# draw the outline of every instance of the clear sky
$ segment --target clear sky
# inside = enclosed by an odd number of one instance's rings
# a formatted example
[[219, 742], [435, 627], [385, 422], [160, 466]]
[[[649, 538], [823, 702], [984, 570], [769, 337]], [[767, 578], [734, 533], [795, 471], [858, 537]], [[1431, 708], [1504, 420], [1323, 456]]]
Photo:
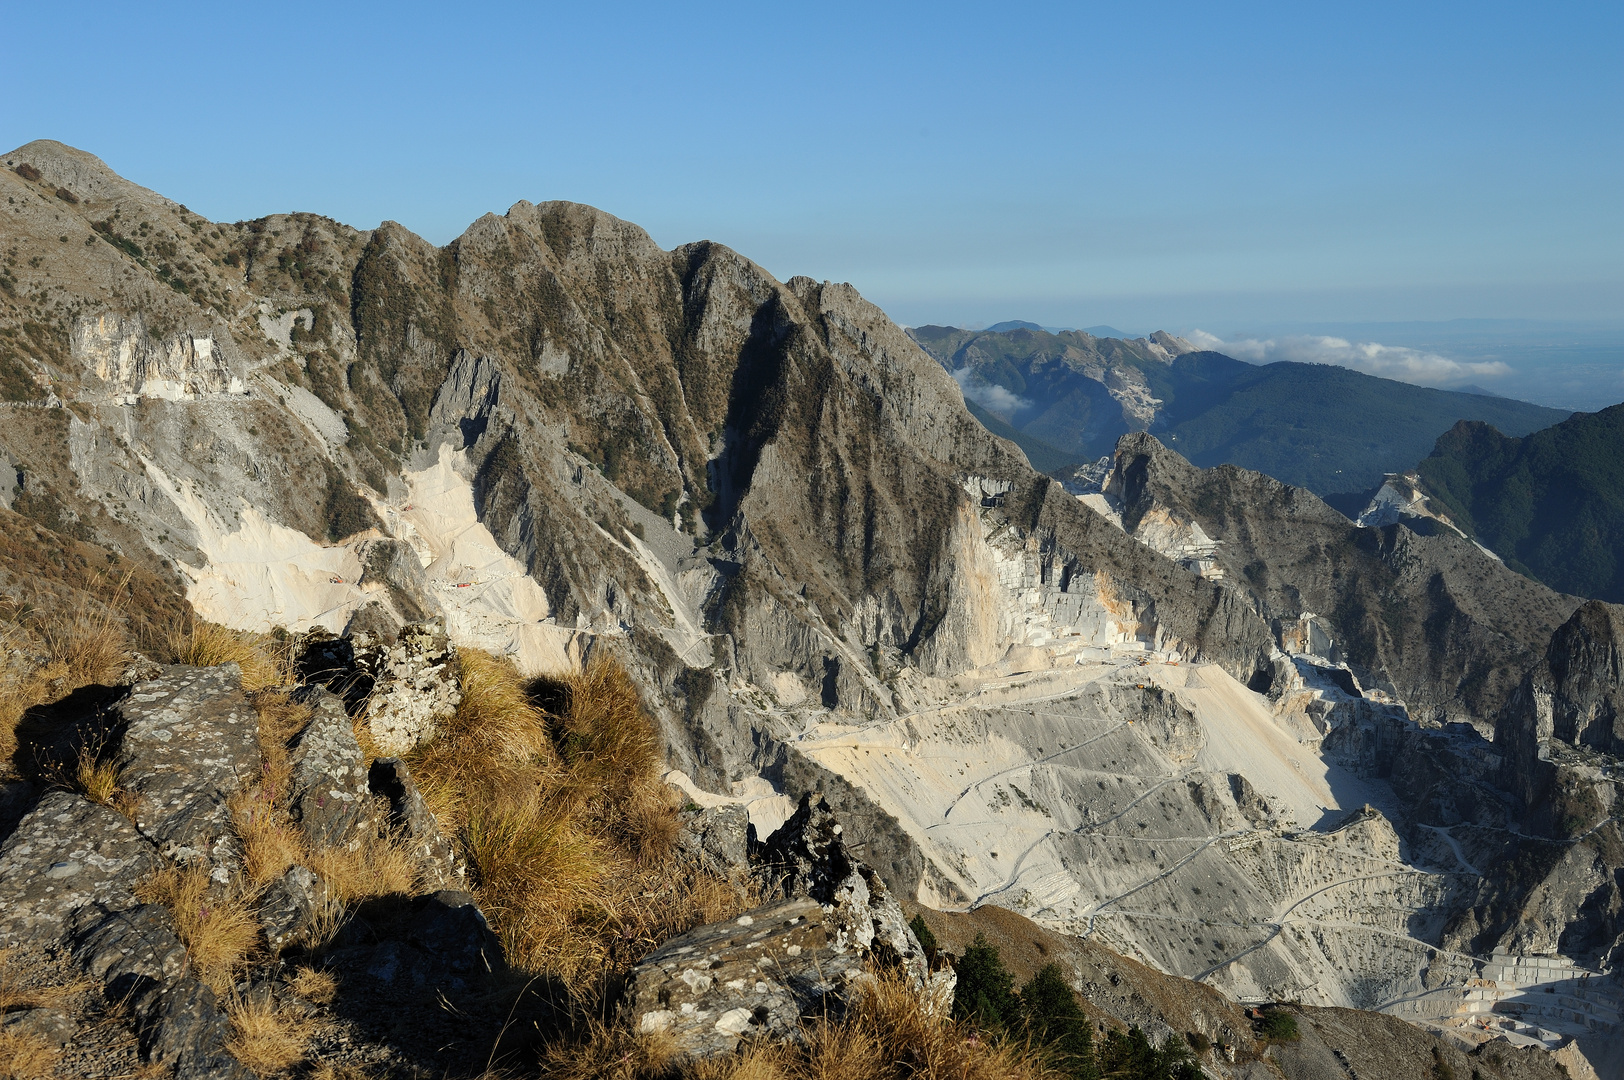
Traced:
[[98, 154], [122, 174], [220, 220], [307, 209], [363, 227], [393, 218], [438, 243], [521, 198], [582, 200], [645, 226], [663, 246], [707, 237], [737, 248], [775, 273], [850, 281], [900, 321], [978, 323], [1019, 316], [1051, 324], [1236, 328], [1275, 320], [1624, 319], [1624, 3], [1319, 4], [1281, 4], [393, 4], [7, 4], [0, 11], [5, 83], [0, 145], [52, 137]]

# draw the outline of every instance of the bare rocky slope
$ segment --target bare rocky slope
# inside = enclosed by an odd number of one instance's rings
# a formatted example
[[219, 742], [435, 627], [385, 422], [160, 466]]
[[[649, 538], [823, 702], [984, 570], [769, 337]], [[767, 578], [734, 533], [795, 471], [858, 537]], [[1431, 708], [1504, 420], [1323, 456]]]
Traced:
[[[1447, 1029], [1458, 1043], [1605, 1044], [1618, 1017], [1612, 967], [1611, 751], [1582, 738], [1590, 829], [1517, 840], [1561, 854], [1513, 881], [1490, 870], [1522, 823], [1510, 799], [1568, 731], [1535, 727], [1513, 751], [1516, 703], [1582, 693], [1550, 650], [1578, 604], [1500, 568], [1467, 542], [1355, 527], [1308, 493], [1230, 468], [1202, 472], [1143, 435], [1120, 444], [1108, 493], [1079, 501], [974, 421], [951, 375], [848, 285], [775, 279], [744, 257], [709, 242], [663, 251], [640, 229], [584, 205], [519, 203], [438, 249], [391, 222], [367, 233], [308, 214], [217, 224], [117, 176], [89, 154], [41, 141], [0, 158], [1, 523], [81, 559], [75, 581], [136, 566], [140, 586], [169, 606], [247, 630], [390, 630], [425, 615], [443, 618], [452, 638], [544, 672], [608, 649], [632, 670], [660, 727], [674, 781], [702, 806], [742, 804], [763, 837], [810, 791], [823, 791], [855, 850], [902, 897], [945, 910], [998, 905], [1238, 997], [1381, 1009]], [[0, 588], [20, 602], [36, 594], [25, 559], [0, 562]]]

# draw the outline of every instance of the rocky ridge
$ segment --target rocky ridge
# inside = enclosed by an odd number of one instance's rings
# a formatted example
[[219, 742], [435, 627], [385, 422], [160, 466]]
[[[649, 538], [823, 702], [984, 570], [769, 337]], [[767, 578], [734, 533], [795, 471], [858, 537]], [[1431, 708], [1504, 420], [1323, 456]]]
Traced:
[[[557, 669], [599, 649], [621, 656], [652, 704], [675, 780], [702, 806], [741, 805], [763, 835], [791, 817], [801, 794], [821, 792], [886, 890], [946, 907], [1000, 903], [1246, 997], [1324, 995], [1323, 1004], [1402, 1008], [1417, 999], [1463, 1003], [1500, 938], [1466, 931], [1459, 912], [1520, 911], [1526, 899], [1471, 901], [1506, 817], [1503, 756], [1483, 738], [1577, 602], [1506, 578], [1464, 540], [1355, 527], [1309, 494], [1237, 469], [1200, 471], [1143, 435], [1121, 444], [1101, 506], [1084, 505], [975, 423], [951, 375], [850, 287], [796, 278], [782, 284], [736, 253], [707, 242], [663, 252], [639, 228], [577, 204], [516, 204], [439, 250], [390, 222], [366, 233], [305, 214], [230, 225], [208, 222], [60, 144], [31, 143], [3, 159], [7, 256], [0, 320], [11, 377], [0, 449], [19, 478], [0, 517], [137, 565], [202, 615], [246, 629], [350, 631], [380, 664], [427, 673], [439, 643], [396, 658], [403, 623], [442, 618], [447, 641], [512, 654], [533, 670]], [[410, 745], [449, 704], [412, 691], [372, 730]], [[410, 790], [399, 774], [365, 778], [381, 816], [412, 821]], [[1557, 940], [1591, 893], [1538, 915]], [[1406, 777], [1425, 778], [1426, 814], [1392, 795]], [[1567, 958], [1600, 965], [1605, 949]]]

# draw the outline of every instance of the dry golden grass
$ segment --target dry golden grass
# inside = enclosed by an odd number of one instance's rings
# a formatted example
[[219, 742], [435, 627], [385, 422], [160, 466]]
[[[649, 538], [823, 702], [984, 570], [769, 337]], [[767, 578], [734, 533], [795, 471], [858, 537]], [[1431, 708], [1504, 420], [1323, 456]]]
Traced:
[[292, 778], [288, 744], [310, 720], [311, 709], [272, 689], [261, 689], [250, 696], [259, 718], [258, 738], [262, 761], [258, 776], [232, 796], [229, 805], [238, 837], [242, 844], [245, 876], [253, 886], [262, 887], [282, 876], [292, 866], [306, 859], [304, 838], [289, 818], [285, 804]]
[[[95, 991], [99, 985], [84, 977], [45, 985], [27, 985], [15, 964], [13, 950], [0, 950], [0, 1014], [28, 1008], [50, 1008], [73, 1012], [75, 1000]], [[14, 1032], [0, 1034], [0, 1080], [34, 1080], [51, 1075], [58, 1055], [57, 1048], [34, 1036]]]
[[392, 837], [369, 837], [355, 850], [321, 848], [310, 852], [300, 861], [324, 880], [329, 900], [342, 908], [376, 897], [416, 893], [421, 877], [421, 866], [409, 844]]
[[135, 896], [143, 902], [163, 904], [171, 912], [195, 974], [219, 994], [224, 994], [259, 943], [259, 928], [252, 910], [237, 889], [218, 896], [210, 888], [209, 869], [205, 863], [162, 868], [135, 885]]
[[117, 679], [131, 660], [125, 610], [129, 602], [128, 588], [130, 577], [128, 573], [111, 586], [101, 575], [95, 575], [77, 595], [77, 599], [68, 607], [51, 610], [36, 619], [36, 633], [50, 661], [63, 667], [62, 680], [71, 687], [111, 683]]
[[18, 746], [17, 728], [27, 710], [57, 700], [85, 686], [110, 684], [119, 678], [132, 656], [124, 614], [129, 603], [128, 576], [109, 586], [100, 575], [93, 575], [71, 601], [43, 595], [27, 605], [12, 601], [0, 606], [0, 773], [9, 767]]
[[287, 979], [288, 988], [301, 999], [322, 1005], [331, 1003], [337, 994], [338, 985], [336, 977], [328, 971], [300, 965]]
[[717, 878], [676, 873], [670, 859], [676, 832], [676, 801], [662, 781], [658, 739], [628, 675], [611, 659], [597, 657], [580, 672], [527, 684], [509, 661], [472, 650], [459, 652], [463, 701], [435, 739], [412, 754], [411, 772], [442, 825], [455, 835], [472, 867], [480, 904], [503, 941], [509, 961], [523, 969], [557, 977], [580, 993], [671, 934], [742, 911], [753, 899]]
[[628, 1080], [949, 1080], [1059, 1080], [1063, 1076], [1045, 1063], [1041, 1055], [1024, 1044], [978, 1039], [968, 1027], [924, 1014], [920, 1002], [898, 975], [888, 973], [877, 976], [843, 1021], [807, 1023], [802, 1044], [760, 1043], [747, 1045], [734, 1054], [699, 1062], [675, 1062], [670, 1043], [663, 1038], [635, 1035], [622, 1027], [591, 1026], [581, 1040], [562, 1042], [549, 1048], [543, 1056], [541, 1075], [549, 1080], [586, 1080], [600, 1076]]
[[79, 748], [74, 777], [74, 787], [90, 800], [103, 805], [112, 806], [120, 792], [118, 769], [115, 762], [104, 758], [97, 747], [87, 744]]
[[42, 1080], [53, 1075], [55, 1063], [59, 1055], [58, 1049], [37, 1036], [20, 1032], [0, 1032], [0, 1080]]
[[184, 628], [172, 634], [167, 644], [170, 662], [205, 667], [236, 663], [241, 668], [243, 689], [249, 693], [266, 688], [290, 685], [295, 681], [291, 642], [280, 641], [269, 636], [233, 630], [194, 616]]
[[232, 1033], [226, 1047], [239, 1062], [263, 1076], [281, 1073], [304, 1059], [314, 1027], [310, 1021], [278, 1007], [269, 995], [247, 998], [235, 994], [226, 1002], [226, 1011]]

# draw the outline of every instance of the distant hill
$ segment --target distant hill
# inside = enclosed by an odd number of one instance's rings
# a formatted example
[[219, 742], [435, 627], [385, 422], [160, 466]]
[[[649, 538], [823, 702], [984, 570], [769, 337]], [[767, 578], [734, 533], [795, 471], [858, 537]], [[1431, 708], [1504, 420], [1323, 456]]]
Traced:
[[1624, 604], [1624, 403], [1596, 413], [1577, 413], [1562, 422], [1522, 438], [1510, 437], [1483, 422], [1461, 421], [1439, 438], [1432, 453], [1416, 467], [1428, 495], [1440, 502], [1455, 522], [1514, 568], [1562, 592]]
[[1380, 484], [1384, 474], [1411, 468], [1457, 420], [1479, 420], [1518, 437], [1564, 420], [1565, 412], [1486, 394], [1439, 390], [1378, 378], [1341, 367], [1285, 362], [1257, 366], [1214, 352], [1200, 351], [1183, 339], [1161, 332], [1137, 339], [1103, 338], [1081, 330], [1055, 334], [1023, 328], [999, 333], [926, 326], [909, 333], [958, 379], [968, 398], [1013, 430], [1083, 462], [1111, 453], [1118, 438], [1129, 431], [1148, 430], [1197, 465], [1237, 464], [1326, 495], [1366, 491]]

